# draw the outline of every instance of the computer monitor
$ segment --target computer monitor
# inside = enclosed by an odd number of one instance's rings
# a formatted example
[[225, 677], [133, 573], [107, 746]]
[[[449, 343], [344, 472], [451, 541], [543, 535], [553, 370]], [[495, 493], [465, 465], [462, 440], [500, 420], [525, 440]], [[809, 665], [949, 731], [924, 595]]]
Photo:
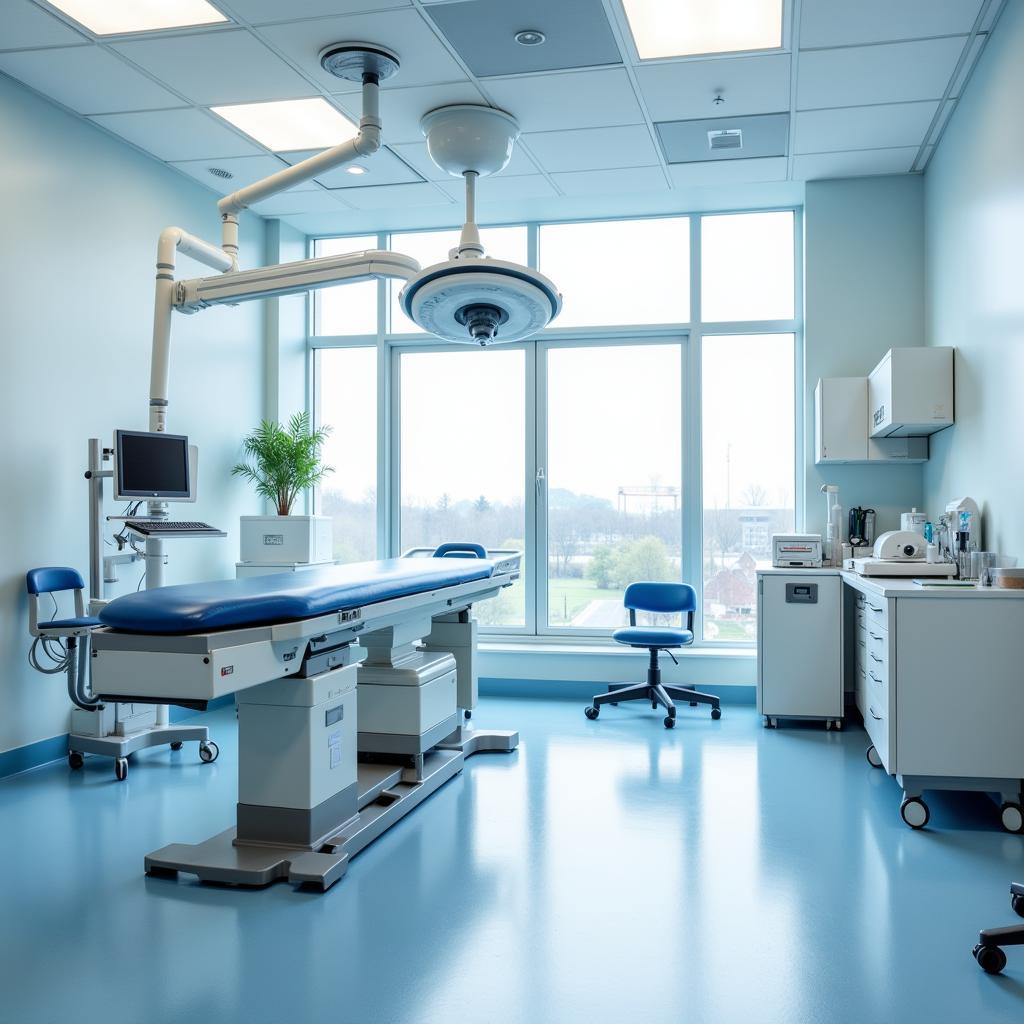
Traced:
[[116, 500], [132, 501], [147, 500], [194, 501], [193, 474], [187, 436], [153, 432], [118, 430], [115, 432], [114, 487]]

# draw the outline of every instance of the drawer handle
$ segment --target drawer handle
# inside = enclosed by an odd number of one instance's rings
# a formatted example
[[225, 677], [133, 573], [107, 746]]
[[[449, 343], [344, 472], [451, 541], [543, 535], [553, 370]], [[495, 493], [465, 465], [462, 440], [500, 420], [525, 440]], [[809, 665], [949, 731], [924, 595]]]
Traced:
[[883, 659], [879, 658], [880, 657], [875, 656], [873, 652], [869, 652], [871, 659], [877, 663], [882, 663]]
[[876, 684], [882, 685], [882, 680], [875, 676], [873, 672], [868, 671], [868, 675]]
[[880, 641], [884, 638], [880, 635], [878, 635], [869, 632], [870, 638], [877, 641]]
[[862, 647], [866, 648], [866, 642], [862, 640], [858, 640], [858, 645]]
[[873, 605], [868, 605], [871, 611], [877, 614], [881, 614], [883, 611], [883, 607], [877, 607]]
[[877, 721], [884, 721], [875, 711], [874, 707], [869, 705], [869, 712], [872, 717]]

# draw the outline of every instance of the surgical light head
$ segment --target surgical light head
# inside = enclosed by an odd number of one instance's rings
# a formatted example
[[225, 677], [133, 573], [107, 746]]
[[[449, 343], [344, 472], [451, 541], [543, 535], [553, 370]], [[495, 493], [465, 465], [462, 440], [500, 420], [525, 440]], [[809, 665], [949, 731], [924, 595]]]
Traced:
[[514, 118], [506, 112], [479, 105], [461, 104], [440, 108], [427, 114], [420, 123], [432, 158], [441, 169], [466, 181], [466, 219], [458, 246], [447, 261], [426, 268], [407, 282], [399, 296], [402, 309], [419, 327], [447, 341], [483, 345], [522, 340], [540, 331], [560, 312], [562, 299], [553, 283], [535, 269], [486, 257], [475, 221], [475, 189], [477, 177], [501, 171], [507, 164], [520, 131]]

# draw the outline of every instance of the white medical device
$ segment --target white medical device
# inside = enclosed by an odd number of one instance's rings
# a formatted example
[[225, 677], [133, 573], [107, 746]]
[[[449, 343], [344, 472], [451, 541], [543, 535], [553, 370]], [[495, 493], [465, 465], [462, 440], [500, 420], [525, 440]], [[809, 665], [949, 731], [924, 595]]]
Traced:
[[822, 564], [822, 539], [820, 534], [774, 534], [772, 538], [772, 563], [774, 568], [820, 568]]
[[466, 179], [466, 218], [458, 247], [451, 252], [448, 261], [426, 268], [406, 283], [398, 298], [403, 310], [418, 326], [447, 341], [484, 345], [518, 341], [536, 334], [558, 315], [563, 299], [549, 278], [531, 268], [486, 257], [475, 220], [475, 189], [477, 177], [501, 171], [507, 164], [520, 133], [516, 119], [504, 111], [476, 104], [456, 104], [433, 110], [422, 119], [421, 126], [431, 158], [438, 167], [453, 176]]
[[917, 577], [934, 576], [947, 578], [956, 574], [956, 567], [950, 563], [932, 563], [925, 561], [927, 544], [922, 535], [914, 531], [897, 530], [884, 532], [876, 539], [873, 550], [873, 557], [854, 558], [847, 560], [846, 566], [864, 576]]

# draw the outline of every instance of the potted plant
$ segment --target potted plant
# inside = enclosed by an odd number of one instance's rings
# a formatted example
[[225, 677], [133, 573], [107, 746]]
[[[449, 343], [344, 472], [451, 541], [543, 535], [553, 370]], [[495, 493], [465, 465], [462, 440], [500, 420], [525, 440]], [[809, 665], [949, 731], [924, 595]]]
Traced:
[[265, 420], [242, 441], [242, 448], [248, 459], [235, 465], [231, 474], [245, 478], [254, 484], [256, 492], [276, 506], [276, 515], [240, 517], [241, 561], [286, 564], [329, 561], [332, 556], [332, 537], [331, 518], [324, 516], [292, 515], [292, 508], [299, 495], [320, 483], [334, 468], [321, 463], [321, 451], [331, 428], [324, 426], [313, 432], [307, 412], [292, 415], [286, 427], [274, 421]]

